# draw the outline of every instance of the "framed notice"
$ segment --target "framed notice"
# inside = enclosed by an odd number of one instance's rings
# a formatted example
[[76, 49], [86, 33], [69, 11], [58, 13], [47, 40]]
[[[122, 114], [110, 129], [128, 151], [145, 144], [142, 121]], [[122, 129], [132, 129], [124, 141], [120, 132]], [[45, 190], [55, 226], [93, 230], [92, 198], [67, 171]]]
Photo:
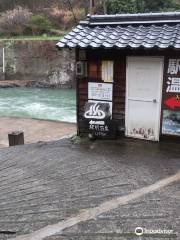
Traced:
[[91, 100], [95, 100], [108, 101], [112, 101], [113, 95], [113, 84], [107, 83], [101, 83], [89, 82], [88, 85], [88, 99]]

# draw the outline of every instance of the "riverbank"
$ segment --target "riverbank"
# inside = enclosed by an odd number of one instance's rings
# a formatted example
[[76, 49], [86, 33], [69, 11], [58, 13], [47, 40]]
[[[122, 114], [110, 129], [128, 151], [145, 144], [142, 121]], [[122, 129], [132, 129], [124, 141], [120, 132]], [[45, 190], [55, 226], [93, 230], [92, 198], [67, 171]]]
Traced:
[[20, 87], [24, 87], [41, 88], [58, 89], [74, 89], [74, 87], [70, 87], [66, 85], [64, 85], [53, 83], [47, 83], [47, 81], [43, 80], [35, 81], [37, 80], [0, 80], [0, 88], [9, 88]]
[[0, 83], [0, 88], [6, 88], [21, 87], [31, 87], [36, 86], [36, 81], [32, 80], [1, 80]]
[[44, 142], [48, 141], [57, 140], [66, 135], [71, 135], [75, 133], [76, 133], [76, 124], [74, 123], [70, 123], [55, 121], [41, 120], [33, 119], [21, 118], [17, 118], [1, 117], [0, 120], [0, 148], [9, 146], [8, 145], [8, 133], [16, 130], [25, 132], [24, 133], [25, 139], [25, 144], [34, 143], [41, 141]]

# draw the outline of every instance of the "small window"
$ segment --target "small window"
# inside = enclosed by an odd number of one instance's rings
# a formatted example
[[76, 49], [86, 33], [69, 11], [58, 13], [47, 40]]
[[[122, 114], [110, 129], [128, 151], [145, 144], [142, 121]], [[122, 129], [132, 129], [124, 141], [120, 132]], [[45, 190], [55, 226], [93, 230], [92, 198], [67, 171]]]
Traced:
[[113, 68], [113, 61], [102, 61], [102, 79], [105, 83], [106, 82], [112, 83], [113, 81], [113, 74], [114, 76], [113, 71], [114, 73]]

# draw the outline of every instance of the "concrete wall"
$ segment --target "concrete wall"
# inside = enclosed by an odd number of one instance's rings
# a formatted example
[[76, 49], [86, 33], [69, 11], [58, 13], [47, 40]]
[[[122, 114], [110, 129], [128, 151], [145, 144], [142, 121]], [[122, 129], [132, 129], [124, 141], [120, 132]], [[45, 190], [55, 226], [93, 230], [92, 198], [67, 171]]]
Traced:
[[[5, 48], [5, 80], [35, 80], [37, 86], [66, 87], [74, 87], [75, 75], [75, 54], [74, 50], [63, 50], [59, 51], [55, 46], [58, 41], [37, 41], [7, 41], [0, 44], [0, 49]], [[0, 54], [0, 59], [2, 59], [2, 54]], [[1, 67], [0, 72], [2, 72]]]

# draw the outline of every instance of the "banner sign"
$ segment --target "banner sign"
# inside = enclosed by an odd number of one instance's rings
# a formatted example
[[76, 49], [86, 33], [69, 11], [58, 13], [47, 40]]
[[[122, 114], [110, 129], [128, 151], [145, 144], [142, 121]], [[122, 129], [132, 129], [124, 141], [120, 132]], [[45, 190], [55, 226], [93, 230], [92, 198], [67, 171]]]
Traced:
[[176, 135], [180, 136], [180, 59], [168, 59], [168, 60], [165, 65], [165, 73], [166, 71], [163, 87], [163, 114], [162, 129], [162, 133], [165, 134]]

